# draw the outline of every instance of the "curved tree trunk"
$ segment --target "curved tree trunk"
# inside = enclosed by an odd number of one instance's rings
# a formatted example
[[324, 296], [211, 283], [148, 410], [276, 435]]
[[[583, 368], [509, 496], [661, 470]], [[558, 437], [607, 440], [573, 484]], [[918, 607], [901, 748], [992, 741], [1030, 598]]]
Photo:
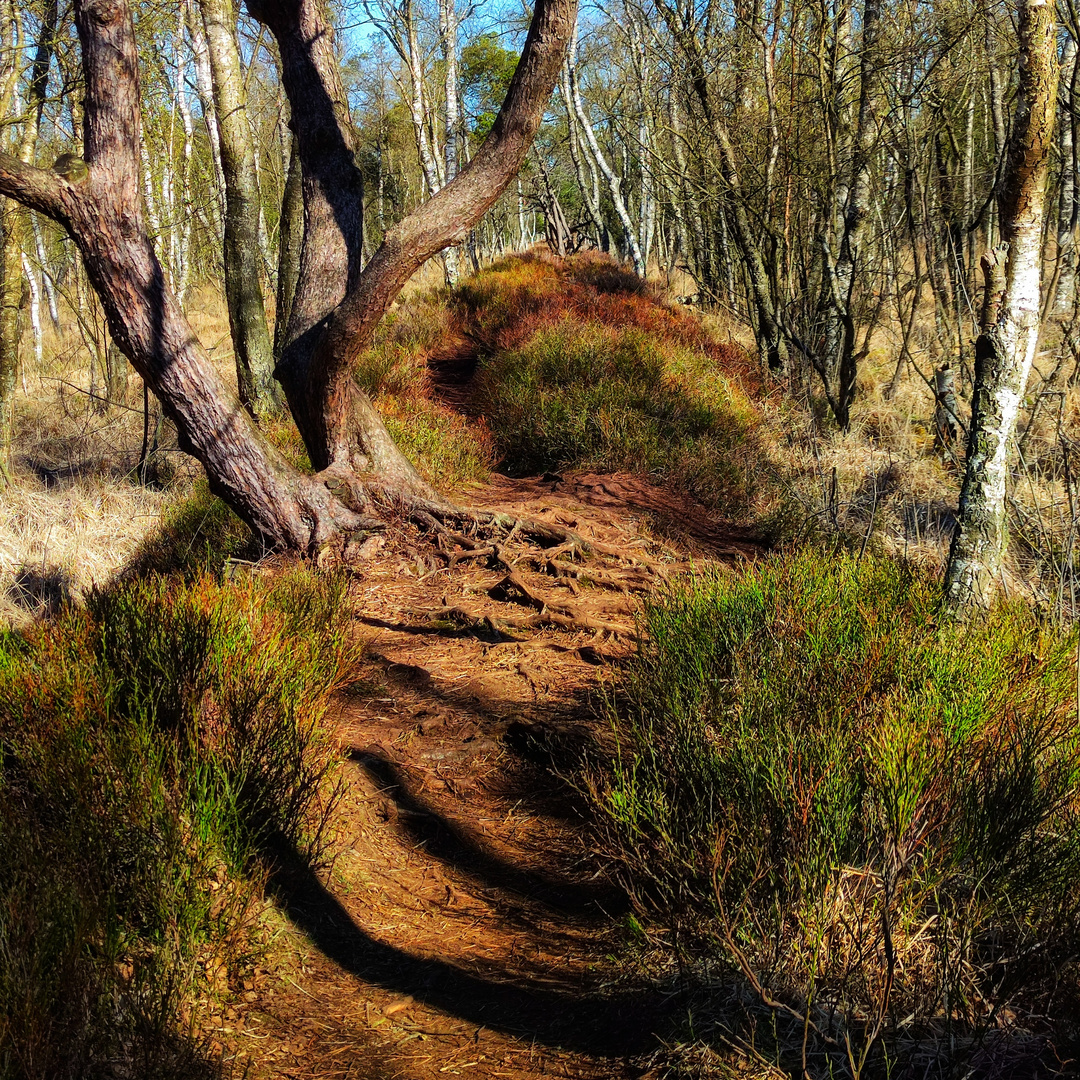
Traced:
[[429, 499], [433, 494], [393, 443], [375, 409], [351, 377], [352, 364], [370, 341], [379, 320], [413, 272], [445, 246], [459, 244], [517, 173], [536, 132], [570, 38], [576, 5], [570, 0], [545, 0], [537, 5], [525, 47], [502, 108], [488, 136], [466, 169], [411, 215], [388, 230], [381, 245], [361, 273], [363, 230], [363, 185], [354, 160], [351, 129], [335, 57], [320, 6], [312, 0], [265, 4], [250, 0], [251, 13], [264, 20], [278, 41], [285, 89], [292, 106], [304, 180], [305, 232], [300, 274], [278, 373], [315, 469], [327, 470], [346, 485], [367, 474], [376, 482]]
[[64, 154], [51, 171], [25, 164], [12, 155], [0, 154], [0, 192], [56, 219], [74, 239], [105, 309], [112, 336], [176, 422], [183, 446], [202, 461], [214, 489], [270, 544], [309, 552], [340, 539], [343, 533], [380, 524], [365, 513], [375, 497], [432, 495], [393, 443], [372, 404], [357, 388], [350, 369], [403, 284], [421, 264], [449, 243], [460, 242], [515, 175], [533, 139], [564, 54], [574, 20], [574, 0], [538, 0], [523, 53], [496, 122], [468, 167], [434, 199], [388, 231], [385, 241], [361, 275], [362, 184], [353, 160], [346, 113], [326, 24], [317, 0], [252, 5], [278, 38], [304, 173], [305, 233], [299, 278], [279, 373], [319, 477], [298, 473], [268, 442], [217, 375], [168, 287], [147, 232], [140, 189], [140, 125], [138, 64], [131, 13], [126, 0], [77, 0], [75, 11], [86, 82], [83, 161]]

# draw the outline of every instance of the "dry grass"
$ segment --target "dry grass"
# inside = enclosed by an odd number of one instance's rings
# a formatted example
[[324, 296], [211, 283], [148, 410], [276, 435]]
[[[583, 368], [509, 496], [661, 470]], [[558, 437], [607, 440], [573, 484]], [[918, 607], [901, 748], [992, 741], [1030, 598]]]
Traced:
[[[949, 448], [934, 443], [934, 393], [926, 381], [940, 361], [924, 326], [911, 347], [917, 369], [906, 365], [890, 397], [888, 391], [897, 362], [899, 344], [888, 325], [875, 333], [870, 354], [862, 364], [850, 431], [837, 431], [817, 393], [816, 375], [809, 380], [809, 392], [798, 401], [778, 391], [763, 402], [764, 423], [774, 461], [784, 478], [781, 497], [762, 511], [776, 523], [778, 534], [795, 540], [809, 532], [834, 537], [857, 549], [870, 544], [934, 570], [944, 568], [953, 529], [963, 471], [965, 435]], [[1053, 344], [1042, 351], [1031, 377], [1019, 427], [1020, 456], [1009, 489], [1011, 545], [1002, 580], [1007, 597], [1028, 600], [1064, 614], [1075, 607], [1070, 565], [1077, 535], [1075, 463], [1068, 458], [1080, 433], [1080, 388], [1066, 385], [1056, 369], [1060, 346]], [[970, 381], [958, 379], [959, 418], [965, 426], [970, 418]]]
[[[102, 371], [96, 369], [93, 350], [80, 332], [78, 321], [68, 313], [60, 333], [45, 329], [41, 366], [36, 365], [29, 336], [24, 342], [22, 387], [16, 398], [11, 480], [0, 492], [0, 624], [19, 625], [55, 610], [65, 601], [83, 596], [92, 586], [105, 584], [161, 525], [165, 512], [184, 494], [201, 471], [195, 460], [177, 450], [174, 430], [166, 422], [157, 433], [157, 452], [150, 458], [145, 485], [137, 475], [144, 433], [141, 381], [131, 372], [123, 397], [106, 402]], [[188, 306], [191, 321], [223, 377], [236, 384], [224, 302], [212, 289], [202, 289]], [[157, 417], [156, 403], [152, 399], [149, 437], [153, 447]]]

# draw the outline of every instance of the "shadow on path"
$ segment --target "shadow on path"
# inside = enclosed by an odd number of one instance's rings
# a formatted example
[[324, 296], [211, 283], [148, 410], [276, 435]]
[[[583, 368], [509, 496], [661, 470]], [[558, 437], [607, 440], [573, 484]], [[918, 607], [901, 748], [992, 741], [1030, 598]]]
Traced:
[[500, 981], [497, 974], [477, 975], [441, 959], [415, 956], [374, 939], [354, 922], [348, 912], [291, 848], [274, 850], [268, 887], [277, 904], [327, 957], [352, 975], [386, 989], [410, 996], [453, 1017], [549, 1047], [601, 1057], [620, 1057], [642, 1053], [656, 1045], [653, 1033], [667, 1010], [658, 991], [645, 989], [598, 992], [574, 986], [569, 979], [564, 986], [549, 985], [557, 980], [557, 971], [542, 985], [535, 981]]

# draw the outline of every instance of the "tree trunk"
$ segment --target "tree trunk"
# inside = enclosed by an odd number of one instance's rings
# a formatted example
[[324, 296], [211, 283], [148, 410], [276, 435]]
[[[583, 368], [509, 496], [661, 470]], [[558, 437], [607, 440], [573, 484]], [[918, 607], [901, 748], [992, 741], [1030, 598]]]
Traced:
[[131, 13], [125, 0], [76, 0], [75, 15], [82, 50], [85, 84], [84, 161], [68, 160], [62, 173], [28, 166], [9, 154], [0, 154], [0, 192], [56, 219], [75, 240], [105, 311], [113, 337], [176, 423], [183, 447], [202, 461], [213, 488], [271, 545], [312, 552], [354, 530], [381, 524], [362, 512], [379, 497], [420, 498], [431, 494], [392, 442], [369, 400], [357, 389], [350, 370], [384, 312], [412, 272], [449, 243], [459, 242], [513, 179], [533, 140], [570, 37], [575, 5], [569, 0], [538, 0], [523, 52], [496, 122], [468, 168], [425, 205], [388, 231], [385, 241], [361, 274], [362, 189], [350, 142], [347, 115], [329, 32], [317, 0], [252, 5], [254, 14], [264, 17], [278, 40], [304, 173], [305, 231], [300, 274], [281, 365], [284, 385], [319, 477], [298, 473], [269, 443], [218, 377], [168, 287], [146, 229], [140, 192], [140, 120], [138, 62]]
[[609, 192], [623, 231], [626, 244], [630, 251], [635, 275], [645, 277], [646, 268], [634, 227], [627, 210], [622, 196], [620, 179], [614, 171], [600, 148], [582, 102], [578, 86], [576, 68], [576, 49], [577, 29], [575, 24], [574, 33], [567, 58], [567, 80], [574, 111], [592, 157], [607, 181]]
[[230, 0], [199, 0], [211, 73], [225, 187], [224, 260], [225, 290], [241, 401], [257, 418], [280, 410], [281, 394], [274, 377], [274, 358], [266, 317], [260, 275], [259, 213], [260, 203], [251, 130], [247, 115], [245, 83], [236, 36], [236, 13]]
[[[0, 198], [0, 475], [6, 470], [10, 461], [15, 388], [18, 382], [21, 317], [24, 289], [22, 240], [24, 211], [17, 203], [7, 198]], [[18, 160], [25, 163], [32, 160], [37, 142], [55, 42], [58, 9], [56, 0], [50, 0], [44, 11], [31, 70], [26, 111], [18, 144]], [[11, 36], [6, 18], [1, 38], [8, 42]]]
[[1062, 79], [1067, 85], [1065, 102], [1062, 110], [1059, 141], [1061, 160], [1061, 185], [1059, 195], [1057, 227], [1057, 283], [1054, 299], [1054, 314], [1062, 318], [1072, 315], [1076, 299], [1076, 234], [1078, 201], [1077, 182], [1077, 149], [1075, 141], [1076, 116], [1075, 111], [1080, 105], [1080, 97], [1077, 93], [1080, 70], [1077, 64], [1077, 42], [1069, 35], [1063, 51]]
[[976, 377], [965, 474], [945, 579], [945, 605], [956, 616], [990, 605], [997, 592], [1007, 543], [1006, 488], [1009, 455], [1020, 404], [1038, 342], [1041, 301], [1041, 244], [1048, 165], [1051, 148], [1058, 73], [1053, 6], [1046, 0], [1019, 0], [1020, 79], [1012, 138], [1002, 179], [999, 212], [1003, 239], [1008, 245], [1004, 293], [996, 319], [981, 334], [976, 345]]
[[853, 141], [847, 133], [843, 141], [850, 146], [850, 165], [844, 161], [840, 167], [848, 173], [846, 179], [837, 185], [837, 201], [843, 196], [839, 250], [835, 262], [826, 257], [824, 269], [823, 307], [827, 314], [822, 362], [816, 365], [825, 385], [825, 392], [839, 427], [846, 432], [850, 424], [850, 407], [855, 395], [857, 368], [855, 352], [855, 331], [852, 303], [866, 222], [870, 208], [871, 159], [876, 139], [876, 125], [873, 115], [877, 97], [878, 61], [875, 48], [880, 18], [880, 0], [865, 0], [863, 8], [859, 106]]
[[[459, 138], [461, 121], [458, 88], [457, 37], [458, 17], [453, 0], [439, 0], [440, 43], [445, 67], [444, 77], [445, 125], [444, 158], [444, 182], [450, 182], [457, 175], [459, 164]], [[459, 277], [459, 258], [457, 249], [451, 246], [446, 249], [444, 254], [447, 285], [456, 285]]]
[[279, 223], [279, 239], [274, 341], [273, 347], [275, 359], [280, 361], [286, 338], [288, 325], [299, 274], [301, 248], [303, 237], [303, 218], [304, 214], [301, 165], [295, 136], [291, 136], [288, 167], [282, 201]]

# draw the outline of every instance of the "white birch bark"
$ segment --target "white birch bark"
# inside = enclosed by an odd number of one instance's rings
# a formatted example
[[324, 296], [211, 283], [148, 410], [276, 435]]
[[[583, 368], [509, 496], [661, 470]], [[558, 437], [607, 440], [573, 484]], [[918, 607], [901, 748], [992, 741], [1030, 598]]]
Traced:
[[1038, 343], [1041, 304], [1041, 245], [1058, 76], [1054, 6], [1047, 0], [1019, 0], [1020, 79], [1014, 122], [1002, 184], [999, 212], [1003, 239], [1008, 245], [1004, 293], [996, 320], [981, 335], [976, 346], [976, 381], [965, 474], [945, 579], [945, 602], [954, 616], [989, 606], [997, 595], [1007, 543], [1006, 494], [1009, 461], [1021, 401]]
[[627, 246], [630, 250], [634, 272], [641, 277], [645, 276], [645, 264], [635, 230], [622, 195], [620, 179], [611, 166], [598, 144], [593, 128], [582, 103], [576, 74], [577, 27], [576, 23], [567, 58], [567, 73], [572, 104], [577, 118], [593, 159], [606, 179], [610, 195], [622, 228]]
[[[457, 35], [458, 17], [453, 0], [438, 0], [439, 16], [440, 42], [444, 63], [445, 135], [443, 153], [444, 164], [443, 173], [444, 182], [449, 183], [457, 176], [459, 164], [459, 136], [461, 119], [458, 89]], [[459, 277], [459, 259], [457, 247], [451, 246], [446, 249], [443, 256], [447, 283], [452, 286], [456, 284]]]
[[36, 212], [31, 211], [30, 216], [38, 261], [41, 269], [43, 284], [49, 312], [54, 329], [59, 329], [60, 323], [55, 283], [49, 267], [42, 229]]
[[1057, 230], [1057, 286], [1054, 301], [1054, 313], [1065, 318], [1072, 313], [1076, 297], [1076, 263], [1075, 240], [1077, 205], [1077, 167], [1073, 110], [1080, 105], [1076, 93], [1078, 73], [1077, 68], [1077, 44], [1070, 34], [1066, 41], [1062, 57], [1062, 82], [1065, 87], [1065, 107], [1062, 111], [1059, 142], [1061, 159], [1061, 184], [1059, 194]]
[[215, 193], [216, 221], [219, 243], [224, 236], [225, 206], [225, 179], [221, 153], [220, 134], [214, 100], [212, 75], [209, 54], [200, 14], [195, 0], [185, 0], [185, 14], [192, 50], [197, 92], [203, 118], [207, 128], [208, 138], [217, 183]]
[[[33, 338], [35, 359], [39, 370], [42, 364], [43, 349], [41, 315], [40, 311], [41, 303], [41, 287], [38, 277], [24, 252], [21, 258], [24, 273], [29, 286], [30, 294], [30, 316]], [[24, 376], [24, 390], [25, 388], [25, 374]]]

